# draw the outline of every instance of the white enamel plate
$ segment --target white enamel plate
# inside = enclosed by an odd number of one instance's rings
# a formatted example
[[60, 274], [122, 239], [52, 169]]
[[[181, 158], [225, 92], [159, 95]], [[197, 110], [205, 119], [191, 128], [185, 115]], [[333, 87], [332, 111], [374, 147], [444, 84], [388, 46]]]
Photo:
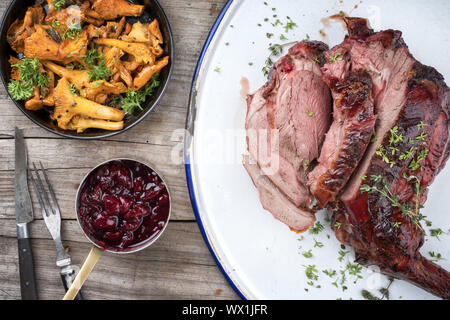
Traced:
[[[246, 153], [244, 125], [246, 106], [241, 93], [241, 78], [248, 78], [251, 93], [266, 82], [262, 69], [269, 54], [268, 46], [303, 39], [308, 35], [311, 39], [324, 41], [331, 47], [343, 40], [345, 31], [339, 22], [325, 18], [343, 11], [348, 15], [368, 18], [374, 30], [391, 29], [401, 30], [412, 54], [424, 64], [434, 66], [450, 82], [450, 65], [447, 60], [450, 49], [450, 0], [423, 1], [353, 0], [324, 0], [318, 1], [296, 0], [267, 0], [234, 0], [227, 3], [213, 27], [204, 48], [194, 77], [187, 126], [188, 131], [185, 143], [185, 157], [187, 178], [192, 203], [201, 231], [217, 263], [238, 293], [243, 297], [249, 299], [363, 299], [363, 289], [377, 297], [383, 296], [380, 290], [389, 284], [389, 279], [371, 269], [352, 265], [354, 257], [351, 247], [342, 248], [332, 232], [326, 211], [317, 212], [318, 221], [325, 227], [318, 234], [296, 234], [262, 208], [256, 189], [242, 165], [242, 155]], [[450, 165], [446, 166], [431, 186], [428, 199], [422, 212], [433, 224], [425, 229], [429, 235], [420, 252], [429, 259], [440, 259], [439, 264], [450, 270], [450, 218], [447, 201], [450, 194]], [[389, 299], [436, 299], [432, 295], [404, 281], [396, 280], [389, 287]], [[430, 229], [441, 229], [444, 233], [436, 237], [430, 235]], [[296, 24], [290, 28], [286, 27], [289, 20]]]

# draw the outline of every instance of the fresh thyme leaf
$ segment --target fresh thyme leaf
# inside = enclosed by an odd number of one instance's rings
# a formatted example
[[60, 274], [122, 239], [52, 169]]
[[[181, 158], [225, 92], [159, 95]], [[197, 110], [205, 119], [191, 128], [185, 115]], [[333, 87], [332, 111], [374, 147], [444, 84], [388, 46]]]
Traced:
[[426, 126], [428, 126], [428, 124], [426, 124], [422, 121], [420, 121], [420, 122], [417, 126], [420, 131], [422, 129]]
[[444, 259], [440, 253], [435, 253], [434, 251], [430, 251], [429, 253], [430, 257], [435, 258], [430, 261], [432, 261], [436, 262], [440, 260], [446, 260], [445, 257]]
[[279, 45], [281, 44], [270, 44], [269, 47], [270, 54], [266, 60], [265, 65], [262, 69], [263, 73], [265, 76], [269, 74], [270, 69], [273, 64], [272, 57], [280, 55], [284, 46], [291, 45], [297, 43], [297, 41], [293, 41], [293, 42], [286, 43]]
[[341, 250], [337, 253], [339, 254], [338, 260], [341, 262], [342, 262], [345, 256], [348, 252], [348, 251]]
[[305, 167], [309, 167], [310, 165], [310, 160], [306, 160], [303, 162], [303, 166]]
[[309, 258], [313, 257], [312, 250], [312, 249], [309, 250], [302, 253], [302, 254], [305, 258]]
[[[282, 23], [278, 18], [273, 24], [272, 22], [272, 26], [276, 26], [280, 24], [281, 26], [282, 24]], [[275, 15], [274, 17], [276, 17]]]
[[319, 222], [321, 221], [317, 221], [314, 227], [312, 227], [309, 229], [309, 233], [312, 234], [319, 234], [323, 229], [324, 231], [324, 226]]
[[360, 264], [356, 263], [353, 264], [349, 262], [346, 267], [346, 269], [350, 275], [355, 275], [355, 276], [361, 273], [362, 269], [362, 266]]
[[343, 55], [339, 52], [337, 53], [333, 56], [331, 56], [329, 57], [329, 61], [334, 63], [338, 61], [342, 61], [343, 59], [341, 55]]
[[54, 0], [53, 5], [55, 9], [59, 11], [60, 10], [65, 7], [66, 3], [66, 0]]
[[439, 236], [443, 235], [441, 234], [447, 234], [440, 228], [436, 228], [438, 229], [430, 229], [429, 232], [430, 230], [430, 234], [432, 237], [436, 237], [439, 241], [440, 240]]
[[362, 290], [361, 293], [364, 299], [369, 300], [380, 300], [378, 299], [380, 298], [376, 297], [368, 291], [366, 290]]
[[290, 30], [297, 26], [297, 24], [291, 20], [289, 19], [288, 23], [287, 21], [284, 27], [284, 29], [286, 33]]
[[320, 242], [315, 239], [313, 239], [314, 241], [314, 247], [317, 247], [322, 248], [324, 246], [322, 242]]
[[330, 269], [328, 270], [322, 270], [322, 272], [331, 278], [335, 276], [337, 274], [336, 271], [337, 270]]
[[390, 298], [390, 294], [388, 289], [386, 288], [380, 288], [379, 291], [382, 295], [384, 298], [385, 296], [388, 301]]
[[376, 140], [376, 133], [374, 127], [372, 130], [372, 134], [371, 141], [369, 142], [374, 143]]
[[318, 270], [317, 270], [315, 265], [310, 265], [306, 266], [303, 267], [306, 267], [305, 272], [306, 275], [309, 280], [318, 280]]
[[61, 29], [61, 26], [59, 21], [58, 20], [54, 20], [51, 25], [54, 29]]

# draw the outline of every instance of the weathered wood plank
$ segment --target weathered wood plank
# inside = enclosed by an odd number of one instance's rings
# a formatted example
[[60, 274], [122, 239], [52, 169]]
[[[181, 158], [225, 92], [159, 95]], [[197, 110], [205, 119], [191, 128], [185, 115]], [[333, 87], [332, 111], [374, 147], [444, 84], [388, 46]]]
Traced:
[[[171, 222], [168, 226], [166, 231], [154, 245], [137, 253], [126, 255], [115, 255], [107, 252], [103, 255], [85, 284], [83, 292], [86, 299], [205, 299], [226, 298], [233, 299], [237, 297], [218, 269], [204, 244], [196, 225], [192, 223]], [[31, 233], [33, 237], [32, 244], [34, 256], [38, 289], [40, 299], [61, 299], [64, 293], [55, 260], [56, 253], [54, 247], [53, 241], [49, 239], [49, 235], [42, 220], [32, 223]], [[0, 227], [0, 259], [0, 280], [1, 286], [0, 295], [1, 299], [20, 299], [20, 292], [17, 259], [17, 242], [15, 238], [15, 227], [14, 220], [4, 219]], [[73, 262], [80, 266], [89, 251], [90, 245], [84, 237], [76, 221], [63, 221], [63, 236], [65, 245], [69, 246]]]
[[[48, 175], [54, 189], [57, 200], [61, 210], [62, 219], [76, 219], [75, 206], [75, 198], [78, 187], [86, 173], [89, 172], [90, 168], [73, 168], [71, 169], [52, 169], [48, 170]], [[186, 189], [185, 181], [176, 177], [166, 177], [171, 195], [172, 199], [172, 207], [171, 220], [193, 220], [194, 218]], [[0, 219], [5, 218], [15, 218], [14, 205], [14, 171], [8, 170], [6, 171], [0, 171], [0, 193], [2, 197], [0, 204]], [[40, 207], [31, 182], [29, 182], [29, 188], [31, 195], [35, 216], [37, 218], [41, 218]]]
[[[60, 139], [26, 139], [29, 163], [41, 161], [47, 169], [55, 169], [49, 171], [49, 177], [53, 184], [57, 194], [57, 198], [62, 208], [63, 217], [74, 218], [74, 201], [78, 185], [90, 169], [102, 162], [114, 158], [130, 158], [140, 160], [150, 164], [163, 175], [169, 187], [173, 201], [172, 219], [194, 219], [188, 196], [183, 166], [173, 162], [171, 157], [172, 147], [167, 146], [133, 143], [129, 144], [113, 141], [87, 141]], [[0, 216], [14, 214], [13, 190], [14, 150], [14, 139], [0, 139], [0, 148], [2, 152], [0, 156], [0, 188], [4, 195], [3, 200], [0, 204]], [[29, 183], [31, 193], [34, 193], [31, 183]], [[39, 207], [35, 206], [35, 212], [39, 212]]]
[[[158, 144], [170, 142], [173, 130], [180, 128], [184, 128], [188, 99], [193, 72], [195, 66], [204, 41], [214, 20], [226, 1], [222, 0], [198, 0], [192, 1], [174, 0], [162, 0], [160, 2], [169, 18], [174, 36], [175, 46], [174, 72], [167, 91], [159, 106], [141, 123], [128, 131], [109, 139], [122, 141], [147, 142]], [[0, 92], [0, 108], [2, 112], [0, 119], [0, 137], [12, 137], [14, 126], [23, 127], [25, 137], [58, 137], [42, 129], [26, 118], [8, 97], [2, 85]], [[6, 6], [3, 1], [0, 8], [1, 14]]]
[[[36, 126], [21, 113], [9, 99], [4, 87], [0, 85], [0, 150], [0, 193], [3, 197], [0, 206], [0, 299], [20, 299], [17, 256], [16, 231], [14, 216], [13, 188], [14, 152], [13, 130], [16, 125], [24, 130], [30, 162], [41, 161], [49, 170], [49, 175], [61, 208], [63, 219], [62, 226], [64, 243], [69, 246], [74, 263], [80, 265], [89, 251], [90, 245], [75, 220], [74, 199], [78, 185], [85, 173], [100, 162], [117, 157], [128, 157], [149, 162], [165, 177], [170, 188], [173, 202], [172, 219], [165, 233], [153, 246], [138, 253], [125, 256], [105, 254], [85, 284], [84, 295], [86, 299], [212, 299], [216, 298], [233, 299], [238, 298], [216, 266], [202, 238], [195, 222], [180, 222], [194, 220], [187, 193], [184, 169], [179, 157], [172, 158], [172, 153], [179, 145], [182, 136], [175, 130], [184, 128], [189, 93], [193, 71], [209, 29], [226, 0], [160, 0], [171, 23], [175, 39], [175, 52], [174, 71], [170, 85], [159, 106], [143, 122], [126, 132], [102, 141], [83, 141], [64, 139]], [[55, 252], [54, 245], [40, 216], [40, 212], [35, 199], [34, 190], [30, 188], [37, 220], [32, 223], [30, 229], [35, 259], [40, 299], [58, 299], [62, 297], [63, 291], [55, 264]], [[1, 15], [10, 1], [0, 1]]]

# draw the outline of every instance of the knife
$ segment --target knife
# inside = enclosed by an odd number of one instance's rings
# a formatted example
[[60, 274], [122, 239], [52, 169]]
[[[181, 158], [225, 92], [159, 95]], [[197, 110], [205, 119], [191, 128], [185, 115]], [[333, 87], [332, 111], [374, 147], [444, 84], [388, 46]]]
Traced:
[[21, 291], [22, 300], [37, 300], [37, 294], [33, 258], [28, 230], [28, 224], [34, 220], [32, 205], [28, 188], [27, 175], [27, 153], [22, 132], [15, 126], [15, 169], [14, 192], [15, 208], [17, 227], [18, 250], [19, 260], [19, 267]]

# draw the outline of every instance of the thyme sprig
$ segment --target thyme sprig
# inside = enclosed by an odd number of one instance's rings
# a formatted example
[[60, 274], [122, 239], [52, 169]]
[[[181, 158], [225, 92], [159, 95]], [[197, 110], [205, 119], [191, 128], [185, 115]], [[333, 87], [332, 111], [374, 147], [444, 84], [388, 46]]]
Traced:
[[292, 45], [297, 43], [297, 41], [293, 41], [291, 42], [280, 44], [270, 44], [269, 47], [270, 54], [267, 59], [266, 58], [265, 64], [262, 70], [264, 75], [267, 76], [269, 73], [269, 71], [273, 64], [273, 58], [280, 55], [283, 51], [284, 46]]
[[[400, 201], [400, 197], [394, 194], [390, 191], [388, 183], [386, 178], [379, 175], [371, 175], [370, 180], [375, 184], [373, 185], [365, 184], [361, 185], [360, 190], [362, 192], [366, 192], [370, 194], [377, 193], [388, 200], [392, 206], [400, 209], [403, 217], [408, 217], [415, 224], [421, 229], [420, 221], [424, 219], [424, 216], [420, 214], [419, 210], [423, 207], [420, 204], [420, 196], [423, 190], [420, 186], [420, 179], [416, 176], [413, 175], [409, 176], [404, 173], [403, 178], [408, 182], [412, 183], [415, 190], [414, 203], [408, 202], [403, 205]], [[394, 225], [394, 227], [399, 227], [401, 223], [399, 222]]]

